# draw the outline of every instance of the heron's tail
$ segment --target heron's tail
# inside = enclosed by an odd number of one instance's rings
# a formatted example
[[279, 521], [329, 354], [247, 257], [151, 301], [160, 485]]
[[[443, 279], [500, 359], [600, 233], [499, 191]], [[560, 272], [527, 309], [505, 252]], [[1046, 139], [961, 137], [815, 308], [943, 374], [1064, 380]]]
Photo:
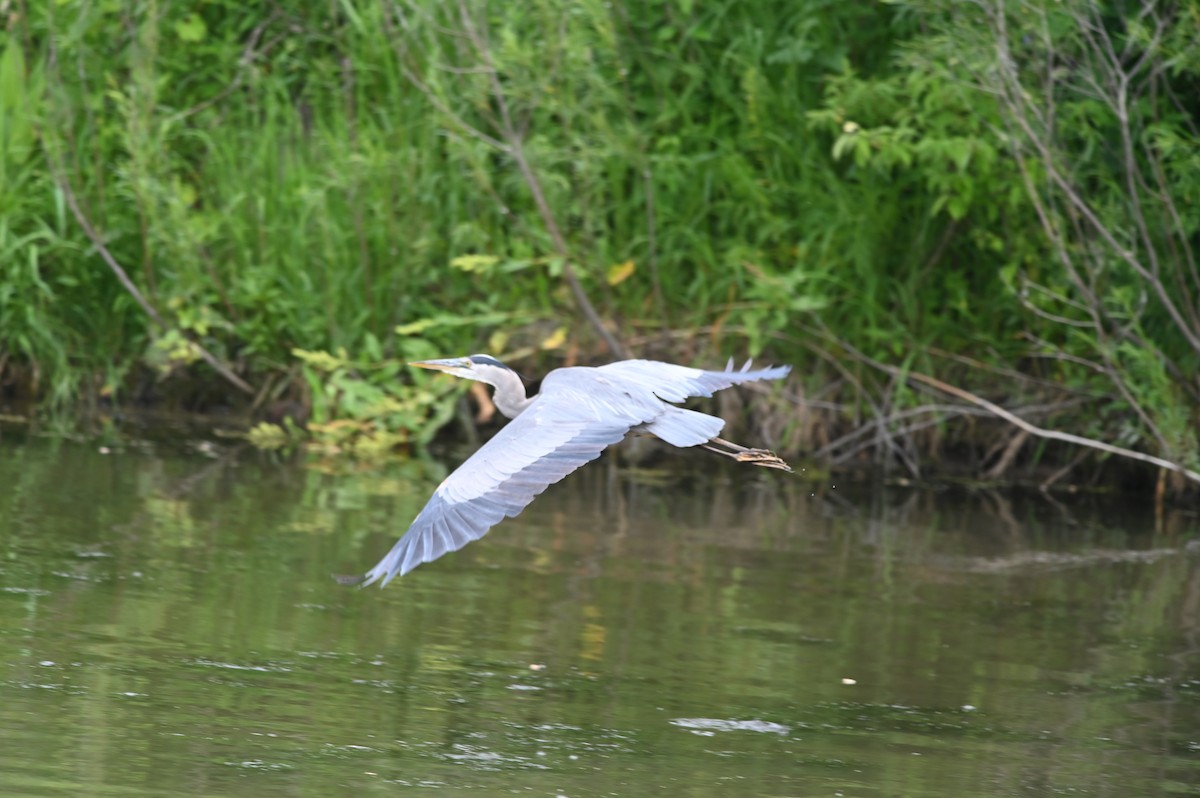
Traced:
[[780, 379], [786, 376], [791, 370], [791, 366], [770, 367], [752, 371], [753, 359], [747, 359], [740, 369], [736, 367], [734, 359], [730, 357], [724, 370], [720, 372], [709, 372], [714, 374], [729, 375], [739, 375], [735, 382], [739, 383], [749, 381], [771, 379]]

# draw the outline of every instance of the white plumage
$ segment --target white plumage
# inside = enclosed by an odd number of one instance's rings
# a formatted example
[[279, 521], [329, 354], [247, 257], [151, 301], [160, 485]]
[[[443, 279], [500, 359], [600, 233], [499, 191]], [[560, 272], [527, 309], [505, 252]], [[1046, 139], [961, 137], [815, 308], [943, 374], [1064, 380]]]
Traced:
[[632, 430], [645, 431], [679, 447], [702, 445], [742, 461], [790, 471], [784, 462], [766, 450], [744, 448], [716, 438], [726, 422], [719, 418], [673, 405], [692, 396], [704, 396], [739, 383], [785, 377], [791, 368], [784, 366], [750, 371], [750, 363], [735, 371], [731, 360], [725, 371], [708, 371], [655, 361], [629, 360], [598, 367], [557, 368], [544, 378], [540, 394], [528, 399], [519, 376], [488, 354], [471, 357], [419, 362], [412, 364], [495, 385], [496, 407], [514, 419], [442, 482], [407, 531], [382, 560], [362, 577], [362, 584], [388, 581], [477, 539], [505, 517], [515, 516], [546, 488], [598, 456], [607, 446], [619, 442]]

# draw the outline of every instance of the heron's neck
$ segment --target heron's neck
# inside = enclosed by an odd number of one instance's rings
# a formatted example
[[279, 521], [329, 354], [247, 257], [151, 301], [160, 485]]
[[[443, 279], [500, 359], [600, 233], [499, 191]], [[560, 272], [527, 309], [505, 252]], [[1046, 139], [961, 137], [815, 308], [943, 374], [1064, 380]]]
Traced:
[[526, 409], [533, 402], [533, 397], [527, 397], [524, 386], [518, 377], [512, 374], [510, 378], [505, 378], [502, 383], [494, 384], [495, 390], [493, 396], [493, 402], [501, 414], [510, 419], [515, 418]]

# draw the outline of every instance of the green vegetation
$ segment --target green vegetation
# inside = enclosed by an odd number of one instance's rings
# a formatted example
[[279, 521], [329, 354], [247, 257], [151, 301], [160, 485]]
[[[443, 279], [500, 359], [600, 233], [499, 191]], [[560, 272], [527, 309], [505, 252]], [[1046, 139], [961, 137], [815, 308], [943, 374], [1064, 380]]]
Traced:
[[[812, 451], [835, 464], [872, 457], [918, 474], [928, 455], [950, 453], [975, 472], [998, 478], [1016, 464], [1046, 467], [1044, 479], [1090, 450], [1043, 442], [1051, 429], [1200, 469], [1200, 270], [1196, 255], [1200, 225], [1200, 3], [915, 0], [889, 3], [534, 0], [530, 3], [306, 2], [52, 2], [10, 12], [0, 66], [0, 391], [34, 396], [51, 412], [102, 401], [258, 407], [284, 400], [370, 426], [373, 441], [425, 440], [446, 412], [432, 390], [397, 367], [414, 352], [448, 354], [489, 349], [534, 372], [562, 361], [539, 351], [602, 361], [614, 351], [712, 364], [746, 352], [800, 367], [766, 429], [785, 452]], [[985, 398], [1034, 425], [1032, 431], [992, 420]]]

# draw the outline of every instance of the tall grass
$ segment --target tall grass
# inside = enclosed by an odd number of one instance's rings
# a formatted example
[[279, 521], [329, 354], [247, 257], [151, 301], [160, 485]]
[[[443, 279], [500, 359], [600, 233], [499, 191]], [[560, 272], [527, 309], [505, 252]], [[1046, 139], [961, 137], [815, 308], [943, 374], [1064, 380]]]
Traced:
[[[48, 306], [26, 303], [44, 336], [22, 334], [12, 314], [0, 320], [4, 348], [64, 382], [101, 368], [115, 392], [130, 368], [149, 362], [163, 369], [186, 365], [186, 351], [159, 337], [93, 256], [94, 252], [63, 212], [57, 181], [68, 182], [115, 256], [172, 322], [245, 370], [260, 372], [284, 367], [292, 347], [358, 349], [368, 335], [388, 346], [395, 325], [450, 311], [468, 316], [501, 308], [566, 319], [574, 315], [527, 189], [506, 159], [447, 123], [403, 75], [402, 63], [419, 73], [446, 101], [477, 121], [488, 109], [477, 78], [443, 71], [462, 49], [429, 9], [380, 3], [280, 4], [270, 13], [231, 3], [143, 2], [116, 10], [78, 2], [39, 7], [9, 39], [9, 50], [37, 69], [47, 88], [32, 87], [19, 116], [41, 136], [21, 151], [33, 177], [4, 217], [13, 233], [14, 261], [49, 258], [51, 278], [42, 288], [16, 287], [23, 300], [45, 295]], [[631, 325], [695, 327], [721, 319], [754, 332], [756, 351], [793, 311], [822, 304], [820, 281], [794, 280], [795, 289], [814, 298], [781, 298], [759, 278], [825, 262], [830, 272], [867, 238], [889, 236], [874, 220], [837, 206], [827, 141], [804, 126], [803, 115], [820, 101], [822, 76], [850, 55], [840, 35], [853, 27], [863, 48], [888, 36], [889, 19], [829, 4], [706, 4], [678, 7], [555, 2], [497, 11], [491, 17], [514, 104], [528, 127], [528, 148], [590, 290], [608, 315]], [[429, 333], [450, 350], [469, 346], [488, 331], [452, 326]], [[455, 257], [473, 252], [497, 256], [496, 267], [467, 273], [449, 267]], [[633, 260], [635, 276], [617, 286], [605, 280], [608, 267]], [[841, 218], [845, 239], [829, 240], [830, 220]], [[825, 238], [814, 258], [807, 240]]]

